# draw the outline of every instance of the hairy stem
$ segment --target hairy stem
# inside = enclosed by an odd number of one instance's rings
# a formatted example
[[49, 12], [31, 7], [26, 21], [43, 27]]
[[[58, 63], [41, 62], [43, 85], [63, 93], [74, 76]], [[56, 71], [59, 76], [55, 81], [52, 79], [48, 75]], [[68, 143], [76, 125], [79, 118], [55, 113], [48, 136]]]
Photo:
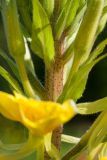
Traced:
[[[63, 52], [63, 46], [61, 42], [56, 41], [55, 44], [56, 53], [55, 60], [51, 67], [49, 68], [51, 69], [46, 70], [46, 87], [48, 99], [49, 100], [53, 101], [57, 101], [58, 98], [62, 91], [63, 87], [63, 68], [61, 56]], [[52, 141], [55, 146], [60, 150], [61, 138], [61, 134], [63, 129], [62, 128], [64, 127], [60, 126], [55, 130], [53, 132]]]

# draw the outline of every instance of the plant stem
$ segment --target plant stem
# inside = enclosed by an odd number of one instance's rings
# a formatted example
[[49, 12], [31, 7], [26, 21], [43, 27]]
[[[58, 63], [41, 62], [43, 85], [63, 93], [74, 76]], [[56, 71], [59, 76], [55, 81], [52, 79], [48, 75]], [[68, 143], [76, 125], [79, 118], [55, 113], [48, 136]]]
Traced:
[[37, 150], [37, 155], [36, 160], [44, 160], [44, 144], [41, 144], [39, 148]]
[[16, 62], [18, 66], [19, 71], [22, 82], [25, 92], [27, 95], [27, 96], [35, 98], [35, 94], [32, 88], [28, 79], [28, 78], [25, 67], [24, 61], [24, 57], [19, 57], [21, 58], [16, 58]]
[[[58, 98], [62, 91], [63, 87], [63, 68], [61, 56], [63, 52], [63, 46], [61, 42], [57, 41], [56, 40], [55, 45], [56, 53], [55, 60], [51, 67], [49, 67], [51, 68], [46, 70], [46, 77], [45, 81], [48, 99], [49, 100], [53, 101], [57, 101]], [[60, 126], [55, 130], [53, 132], [52, 140], [53, 144], [57, 147], [56, 148], [60, 150], [61, 140], [61, 135], [63, 128], [64, 127]]]

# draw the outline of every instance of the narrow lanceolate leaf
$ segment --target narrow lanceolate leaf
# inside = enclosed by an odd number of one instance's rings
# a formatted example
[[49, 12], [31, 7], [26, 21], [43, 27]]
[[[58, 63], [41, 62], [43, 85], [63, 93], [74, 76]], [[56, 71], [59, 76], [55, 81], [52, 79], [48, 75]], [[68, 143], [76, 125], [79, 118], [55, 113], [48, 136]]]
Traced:
[[[107, 57], [107, 54], [106, 54], [102, 56], [96, 59], [96, 60], [92, 62], [88, 65], [87, 63], [86, 67], [86, 71], [84, 74], [84, 71], [83, 71], [85, 67], [84, 65], [83, 68], [82, 67], [78, 73], [78, 75], [79, 73], [81, 77], [83, 73], [83, 78], [82, 76], [81, 81], [80, 80], [78, 85], [78, 81], [77, 83], [78, 80], [75, 82], [74, 81], [74, 85], [72, 91], [71, 89], [72, 96], [72, 98], [74, 93], [74, 99], [77, 100], [81, 97], [82, 97], [83, 93], [85, 89], [88, 77], [91, 70], [98, 62], [106, 57]], [[76, 86], [77, 92], [74, 88], [75, 88], [75, 84]], [[79, 76], [77, 76], [78, 78], [77, 79], [79, 79]], [[72, 83], [71, 81], [71, 83], [70, 86]]]
[[79, 0], [73, 0], [73, 2], [68, 16], [66, 24], [66, 28], [69, 27], [74, 19], [75, 16], [79, 7]]
[[107, 110], [107, 97], [103, 98], [94, 102], [85, 103], [81, 103], [77, 105], [78, 107], [78, 112], [81, 114], [92, 114], [97, 113], [102, 111]]
[[97, 34], [101, 33], [103, 30], [106, 24], [107, 20], [107, 6], [105, 7], [104, 7], [102, 16], [99, 24]]
[[97, 124], [96, 128], [95, 128], [93, 133], [92, 133], [88, 143], [89, 151], [92, 151], [93, 148], [97, 147], [98, 144], [102, 143], [105, 137], [106, 137], [107, 131], [107, 120], [106, 122], [107, 118], [107, 111], [105, 111], [102, 118], [99, 122], [99, 124]]
[[52, 32], [51, 26], [46, 13], [42, 6], [38, 0], [33, 0], [33, 28], [32, 41], [31, 45], [32, 49], [34, 52], [35, 53], [40, 57], [44, 59], [46, 65], [49, 66], [52, 61], [53, 61], [55, 52], [54, 49], [54, 44]]
[[86, 61], [89, 55], [91, 50], [96, 37], [94, 36], [96, 36], [96, 32], [98, 28], [99, 21], [101, 17], [104, 5], [104, 0], [91, 0], [89, 3], [84, 17], [79, 30], [76, 38], [74, 47], [75, 57], [75, 63], [79, 65]]
[[28, 33], [31, 34], [31, 29], [32, 29], [31, 25], [32, 23], [30, 13], [31, 9], [29, 0], [17, 0], [18, 9], [20, 13], [21, 18], [23, 21], [24, 26], [25, 26]]
[[37, 77], [37, 76], [32, 73], [29, 69], [29, 67], [27, 67], [27, 71], [29, 80], [33, 89], [34, 89], [36, 94], [39, 95], [40, 98], [42, 99], [46, 99], [47, 97], [46, 98], [46, 93], [45, 89]]
[[73, 49], [73, 42], [66, 50], [62, 58], [63, 59], [63, 63], [66, 64], [71, 58], [72, 57], [74, 56]]
[[2, 67], [0, 65], [0, 75], [9, 83], [12, 88], [13, 89], [19, 93], [21, 93], [22, 92], [19, 85], [15, 79]]
[[106, 160], [107, 158], [107, 142], [106, 142], [104, 143], [103, 143], [102, 147], [99, 154], [98, 153], [99, 160]]
[[11, 58], [1, 49], [0, 50], [0, 55], [8, 66], [9, 66], [11, 70], [15, 76], [18, 80], [20, 83], [20, 78], [17, 66]]
[[65, 101], [63, 100], [71, 98], [76, 100], [80, 98], [81, 97], [83, 92], [85, 89], [86, 84], [88, 77], [88, 75], [94, 64], [95, 63], [92, 63], [88, 65], [83, 68], [83, 67], [75, 74], [69, 84], [69, 86], [66, 91], [63, 91], [66, 93], [62, 93], [61, 97], [60, 98], [61, 101]]
[[[84, 91], [88, 76], [88, 75], [90, 71], [93, 66], [94, 65], [100, 60], [106, 56], [106, 53], [105, 55], [98, 58], [97, 58], [103, 51], [107, 43], [107, 40], [105, 40], [101, 42], [91, 54], [85, 65], [82, 66], [78, 71], [74, 77], [69, 80], [69, 77], [68, 80], [65, 86], [62, 94], [59, 99], [62, 100], [60, 99], [66, 98], [67, 94], [73, 98], [75, 99], [75, 98], [77, 99], [81, 97], [83, 92]], [[72, 49], [71, 47], [71, 50], [73, 53]], [[96, 62], [92, 62], [95, 60]], [[68, 53], [70, 53], [69, 51]], [[96, 61], [97, 59], [98, 61]], [[76, 79], [77, 77], [77, 81]], [[68, 98], [70, 98], [69, 96]], [[66, 56], [65, 57], [66, 59]], [[75, 89], [76, 88], [78, 89]], [[64, 98], [61, 98], [62, 97]]]
[[[33, 68], [32, 67], [29, 67], [29, 63], [28, 63], [30, 59], [25, 59], [25, 62], [27, 71], [28, 77], [34, 90], [36, 91], [34, 92], [42, 98], [40, 99], [44, 99], [46, 96], [45, 89], [44, 88], [37, 77], [33, 72]], [[17, 66], [13, 60], [9, 57], [8, 57], [6, 53], [3, 52], [3, 50], [0, 50], [0, 56], [2, 56], [2, 57], [10, 68], [13, 73], [18, 80], [20, 82], [21, 82]], [[28, 58], [30, 58], [29, 56]], [[32, 68], [32, 70], [30, 69]]]
[[60, 6], [62, 6], [59, 8], [63, 9], [67, 1], [68, 0], [61, 0]]
[[69, 99], [71, 98], [75, 100], [79, 99], [82, 95], [85, 89], [86, 84], [88, 77], [89, 74], [93, 66], [101, 60], [107, 56], [107, 54], [101, 56], [95, 60], [90, 62], [91, 63], [87, 63], [80, 67], [81, 68], [77, 71], [69, 82], [69, 84], [67, 88], [66, 89], [66, 84], [65, 87], [61, 95], [58, 100], [59, 102], [63, 102], [64, 100]]
[[67, 0], [67, 1], [60, 15], [59, 16], [59, 17], [56, 24], [55, 29], [56, 39], [60, 39], [61, 36], [65, 28], [66, 28], [70, 25], [71, 25], [72, 22], [76, 14], [77, 10], [79, 6], [79, 1], [77, 0]]
[[86, 0], [80, 0], [79, 3], [79, 7], [80, 9], [82, 5], [83, 6], [86, 2]]
[[69, 39], [73, 34], [77, 32], [80, 26], [82, 20], [87, 7], [87, 6], [86, 2], [79, 10], [72, 23], [70, 27], [69, 26], [69, 31], [68, 34], [69, 32], [68, 37]]
[[100, 43], [94, 50], [89, 57], [88, 61], [87, 59], [88, 63], [90, 62], [99, 56], [103, 51], [107, 44], [107, 39], [106, 39]]
[[18, 18], [17, 8], [16, 5], [16, 1], [14, 0], [1, 0], [2, 14], [4, 26], [7, 40], [8, 46], [10, 53], [13, 57], [19, 57], [24, 55], [25, 53], [25, 48], [24, 43], [23, 36], [21, 32], [20, 26]]
[[47, 15], [48, 13], [49, 18], [50, 18], [53, 12], [54, 8], [54, 1], [56, 0], [42, 0], [43, 7], [45, 8]]

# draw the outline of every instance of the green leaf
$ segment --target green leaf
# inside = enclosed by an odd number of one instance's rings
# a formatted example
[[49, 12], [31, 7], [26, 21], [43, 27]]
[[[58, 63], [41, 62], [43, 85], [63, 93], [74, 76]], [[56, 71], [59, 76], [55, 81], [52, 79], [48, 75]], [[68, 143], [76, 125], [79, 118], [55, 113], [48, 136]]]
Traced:
[[79, 8], [81, 8], [86, 2], [86, 0], [80, 0], [79, 3]]
[[103, 10], [102, 16], [100, 20], [98, 28], [97, 33], [98, 34], [102, 32], [106, 24], [107, 20], [107, 6], [105, 6]]
[[67, 0], [67, 1], [61, 13], [60, 14], [56, 24], [55, 29], [56, 39], [60, 39], [61, 36], [65, 28], [69, 26], [72, 22], [76, 14], [78, 7], [79, 4], [77, 3], [79, 3], [78, 0]]
[[43, 7], [45, 8], [46, 12], [49, 17], [50, 18], [53, 12], [54, 8], [54, 1], [56, 0], [42, 0]]
[[89, 74], [91, 70], [94, 66], [95, 65], [101, 60], [107, 56], [107, 54], [105, 55], [104, 55], [100, 57], [94, 61], [89, 64], [90, 65], [86, 64], [86, 65], [81, 67], [79, 71], [78, 69], [78, 71], [74, 77], [74, 80], [73, 78], [70, 84], [71, 86], [71, 92], [67, 94], [69, 94], [68, 98], [70, 95], [71, 97], [72, 98], [76, 100], [79, 99], [82, 95], [85, 89], [85, 88]]
[[[68, 61], [64, 67], [63, 81], [64, 86], [65, 85], [68, 79], [68, 78], [70, 71], [73, 61], [73, 57], [74, 58], [72, 53], [72, 56], [69, 61]], [[64, 62], [65, 64], [65, 61]]]
[[60, 6], [61, 10], [63, 9], [67, 1], [68, 0], [61, 0]]
[[[76, 97], [76, 99], [80, 98], [82, 95], [83, 91], [84, 91], [88, 76], [88, 74], [87, 74], [84, 76], [80, 75], [82, 68], [85, 68], [89, 63], [89, 67], [91, 63], [93, 63], [92, 61], [96, 60], [94, 61], [98, 60], [98, 61], [105, 57], [106, 57], [106, 53], [103, 58], [103, 56], [101, 56], [98, 58], [97, 58], [103, 51], [107, 43], [107, 40], [103, 40], [105, 41], [102, 41], [90, 55], [88, 60], [87, 60], [85, 64], [84, 63], [82, 67], [80, 67], [80, 68], [77, 72], [74, 77], [76, 77], [77, 79], [77, 80], [74, 78], [75, 79], [74, 82], [72, 81], [72, 77], [73, 78], [71, 74], [72, 74], [72, 67], [71, 69], [71, 73], [70, 71], [69, 75], [71, 78], [71, 80], [69, 77], [64, 87], [63, 93], [62, 94], [59, 99], [60, 100], [62, 99], [60, 98], [64, 99], [62, 98], [65, 94], [66, 96], [66, 91], [68, 95], [68, 91], [70, 88], [70, 84], [72, 84], [71, 86], [73, 87], [74, 84], [73, 84], [75, 81], [75, 85], [77, 83], [78, 85], [78, 82], [77, 82], [79, 78], [79, 76], [82, 76], [83, 79], [82, 80], [80, 85], [77, 86], [79, 87], [75, 86], [76, 87], [78, 88], [78, 92], [74, 87], [75, 93], [74, 95], [77, 94]], [[63, 57], [64, 60], [62, 60], [66, 62], [64, 63], [66, 63], [67, 58], [71, 56], [70, 55], [72, 56], [73, 52], [73, 43], [68, 49], [66, 53], [67, 53], [67, 57], [65, 54]], [[86, 73], [84, 71], [83, 75]], [[70, 51], [71, 51], [72, 54], [70, 54]], [[72, 99], [74, 97], [73, 95]]]
[[[42, 85], [34, 72], [34, 67], [31, 65], [33, 65], [31, 60], [31, 56], [30, 58], [28, 51], [26, 55], [25, 53], [25, 62], [28, 76], [32, 86], [34, 89], [36, 94], [38, 95], [43, 99], [46, 95], [44, 87]], [[21, 81], [18, 70], [17, 66], [13, 60], [5, 53], [0, 49], [0, 56], [2, 56], [2, 57], [9, 66], [16, 77], [19, 81], [20, 83]]]
[[[71, 25], [68, 30], [68, 35], [66, 39], [66, 44], [69, 44], [70, 42], [70, 44], [66, 50], [65, 49], [65, 54], [64, 52], [62, 59], [63, 57], [63, 60], [64, 64], [68, 62], [74, 53], [73, 54], [74, 50], [74, 43], [73, 42], [75, 41], [76, 33], [77, 32], [81, 21], [83, 17], [84, 13], [86, 9], [86, 3], [80, 10], [77, 14], [75, 18], [74, 19], [73, 23]], [[70, 41], [71, 39], [72, 37], [72, 42]], [[75, 37], [74, 35], [75, 33]]]
[[107, 111], [105, 111], [104, 110], [103, 115], [102, 119], [101, 119], [92, 133], [89, 139], [88, 146], [90, 152], [96, 147], [97, 147], [98, 144], [102, 143], [107, 134], [107, 120], [106, 122], [107, 118]]
[[78, 12], [74, 19], [72, 23], [68, 29], [68, 35], [67, 39], [69, 40], [69, 38], [71, 38], [73, 34], [77, 32], [80, 26], [81, 21], [86, 10], [87, 6], [85, 3]]
[[32, 88], [35, 90], [36, 96], [37, 94], [40, 98], [41, 96], [41, 100], [42, 99], [46, 97], [45, 89], [44, 88], [37, 77], [37, 74], [36, 76], [35, 71], [32, 59], [31, 58], [30, 52], [26, 41], [25, 40], [26, 44], [25, 42], [26, 49], [26, 53], [24, 58], [27, 72], [29, 80], [30, 80]]
[[0, 66], [0, 74], [10, 85], [13, 89], [19, 93], [22, 93], [22, 91], [17, 81], [7, 72], [4, 68]]
[[73, 42], [67, 49], [62, 57], [63, 61], [64, 65], [65, 64], [72, 58], [74, 54], [73, 51], [73, 46], [74, 48], [73, 44]]
[[107, 142], [103, 144], [102, 145], [101, 149], [98, 155], [99, 159], [102, 157], [107, 157]]
[[94, 63], [93, 63], [89, 65], [88, 65], [83, 68], [80, 69], [73, 77], [70, 83], [68, 91], [66, 94], [64, 99], [66, 99], [71, 98], [75, 100], [79, 99], [82, 95], [85, 88], [88, 77], [88, 75], [94, 65]]
[[68, 152], [69, 153], [67, 153], [63, 156], [62, 160], [73, 160], [78, 158], [80, 154], [87, 150], [87, 144], [89, 140], [91, 135], [94, 131], [94, 130], [99, 123], [102, 118], [104, 114], [105, 113], [101, 113], [97, 118], [89, 129], [81, 138], [78, 144], [73, 147], [75, 148], [71, 148]]
[[87, 159], [92, 160], [96, 159], [96, 157], [100, 160], [102, 160], [98, 158], [98, 154], [102, 148], [102, 145], [104, 144], [101, 143], [99, 144], [93, 149], [92, 149], [91, 153], [90, 151], [87, 157]]
[[75, 144], [77, 144], [80, 140], [80, 138], [75, 137], [67, 135], [62, 134], [61, 137], [61, 141], [68, 143]]
[[107, 97], [103, 98], [94, 102], [85, 103], [81, 103], [77, 105], [78, 107], [78, 112], [81, 114], [92, 114], [107, 110]]
[[31, 73], [28, 66], [27, 69], [28, 77], [31, 83], [32, 87], [35, 91], [36, 94], [40, 96], [38, 97], [41, 97], [41, 99], [46, 99], [46, 93], [45, 89], [42, 84], [41, 84], [39, 80], [36, 76], [37, 75], [32, 74], [32, 71]]
[[88, 61], [87, 59], [88, 64], [90, 62], [99, 56], [103, 51], [107, 44], [107, 39], [106, 39], [102, 41], [94, 50], [90, 55]]
[[17, 4], [20, 15], [20, 17], [23, 21], [24, 26], [25, 26], [28, 33], [31, 34], [32, 27], [31, 26], [32, 23], [30, 13], [31, 15], [30, 11], [31, 13], [31, 8], [30, 1], [28, 0], [17, 0]]
[[[24, 56], [25, 52], [25, 48], [23, 36], [20, 26], [20, 21], [19, 23], [17, 8], [16, 1], [12, 0], [1, 0], [2, 14], [3, 22], [6, 35], [7, 42], [8, 46], [9, 52], [13, 57], [14, 58]], [[14, 31], [15, 28], [15, 33]]]
[[[93, 66], [97, 63], [102, 59], [106, 57], [107, 55], [106, 53], [105, 55], [101, 56], [95, 60], [89, 63], [89, 64], [87, 63], [85, 64], [81, 67], [79, 69], [74, 75], [69, 83], [69, 85], [66, 89], [66, 85], [65, 83], [65, 87], [61, 95], [58, 100], [60, 102], [62, 102], [68, 99], [73, 98], [71, 99], [75, 100], [79, 99], [82, 95], [84, 91], [88, 77], [89, 74]], [[66, 83], [68, 83], [67, 81]]]
[[65, 25], [66, 28], [70, 26], [72, 23], [76, 15], [77, 11], [79, 7], [79, 0], [73, 0], [71, 8], [69, 14], [67, 18], [66, 27]]
[[20, 81], [20, 77], [19, 74], [18, 69], [14, 61], [5, 53], [4, 52], [1, 48], [0, 51], [0, 56], [4, 59], [5, 63], [7, 63], [14, 74], [19, 81]]
[[38, 0], [33, 0], [33, 27], [32, 38], [31, 47], [35, 54], [36, 53], [39, 57], [44, 59], [46, 65], [49, 66], [52, 61], [54, 60], [55, 51], [54, 50], [54, 42], [52, 32], [51, 26], [46, 13], [42, 6]]

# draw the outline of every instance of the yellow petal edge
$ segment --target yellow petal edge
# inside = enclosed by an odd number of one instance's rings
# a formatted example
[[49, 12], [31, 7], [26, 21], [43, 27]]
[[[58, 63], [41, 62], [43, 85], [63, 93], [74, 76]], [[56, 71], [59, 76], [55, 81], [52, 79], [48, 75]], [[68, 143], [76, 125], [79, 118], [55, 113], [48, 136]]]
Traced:
[[43, 135], [48, 133], [49, 132], [50, 132], [60, 125], [68, 121], [76, 114], [77, 110], [75, 103], [71, 100], [64, 102], [61, 106], [61, 104], [49, 101], [39, 101], [29, 98], [29, 99], [21, 95], [16, 96], [0, 91], [0, 113], [5, 117], [11, 120], [20, 122], [21, 123], [25, 126], [32, 132], [36, 135]]
[[107, 160], [107, 157], [102, 157], [98, 160]]

